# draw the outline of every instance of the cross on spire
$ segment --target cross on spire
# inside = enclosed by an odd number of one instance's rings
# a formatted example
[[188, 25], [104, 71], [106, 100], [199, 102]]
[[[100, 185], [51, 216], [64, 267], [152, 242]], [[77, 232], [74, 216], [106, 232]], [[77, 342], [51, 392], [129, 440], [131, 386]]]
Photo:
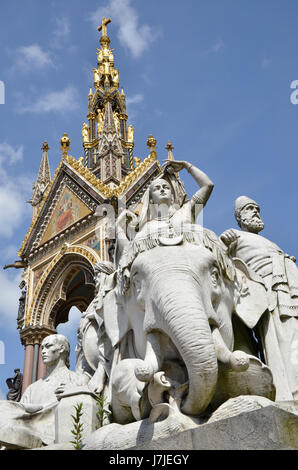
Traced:
[[102, 18], [102, 22], [101, 24], [98, 28], [99, 33], [102, 29], [102, 36], [107, 36], [107, 24], [111, 23], [111, 18], [106, 19], [105, 17]]

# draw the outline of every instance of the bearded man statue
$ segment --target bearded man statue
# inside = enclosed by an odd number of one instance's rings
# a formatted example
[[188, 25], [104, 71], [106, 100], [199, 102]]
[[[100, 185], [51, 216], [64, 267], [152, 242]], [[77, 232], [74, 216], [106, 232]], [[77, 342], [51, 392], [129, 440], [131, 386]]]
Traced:
[[276, 401], [289, 401], [298, 400], [298, 271], [295, 258], [287, 254], [273, 242], [258, 234], [265, 227], [260, 215], [260, 207], [255, 201], [246, 196], [239, 196], [235, 202], [235, 218], [241, 230], [230, 229], [224, 232], [220, 238], [228, 248], [230, 255], [245, 262], [249, 270], [263, 282], [268, 298], [268, 309], [261, 317], [256, 326], [262, 345], [265, 360], [272, 372], [277, 392]]

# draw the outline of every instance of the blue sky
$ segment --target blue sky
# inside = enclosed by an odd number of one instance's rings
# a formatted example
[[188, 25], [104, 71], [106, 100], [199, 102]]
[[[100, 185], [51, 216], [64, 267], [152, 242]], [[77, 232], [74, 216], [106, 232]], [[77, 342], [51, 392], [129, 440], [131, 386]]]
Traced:
[[[32, 182], [36, 179], [41, 157], [40, 147], [46, 138], [50, 147], [49, 156], [52, 176], [61, 158], [59, 140], [65, 131], [71, 139], [71, 154], [78, 159], [82, 155], [81, 126], [86, 119], [88, 90], [92, 83], [92, 70], [96, 63], [96, 49], [99, 45], [97, 28], [103, 16], [111, 16], [113, 22], [107, 27], [115, 57], [115, 66], [120, 70], [120, 83], [127, 96], [129, 121], [135, 128], [135, 157], [147, 157], [146, 139], [150, 133], [156, 138], [159, 161], [166, 158], [165, 145], [171, 139], [176, 160], [188, 160], [206, 172], [216, 185], [204, 212], [204, 225], [219, 234], [226, 229], [235, 226], [233, 207], [235, 198], [245, 193], [260, 203], [265, 228], [262, 234], [274, 241], [289, 254], [298, 257], [297, 230], [298, 106], [291, 102], [291, 83], [298, 78], [298, 3], [291, 0], [186, 0], [182, 3], [178, 0], [108, 0], [83, 2], [76, 0], [43, 1], [39, 0], [12, 0], [1, 4], [0, 25], [0, 81], [5, 85], [5, 103], [0, 105], [0, 255], [1, 266], [17, 259], [17, 252], [31, 222], [31, 206], [26, 202], [32, 195]], [[0, 364], [0, 397], [8, 391], [4, 380], [11, 375], [15, 367], [23, 368], [23, 352], [15, 322], [18, 307], [20, 271], [14, 270], [0, 270], [0, 339], [5, 347], [5, 364]], [[190, 195], [196, 190], [188, 174], [180, 174]], [[79, 316], [74, 312], [65, 332], [70, 335]]]

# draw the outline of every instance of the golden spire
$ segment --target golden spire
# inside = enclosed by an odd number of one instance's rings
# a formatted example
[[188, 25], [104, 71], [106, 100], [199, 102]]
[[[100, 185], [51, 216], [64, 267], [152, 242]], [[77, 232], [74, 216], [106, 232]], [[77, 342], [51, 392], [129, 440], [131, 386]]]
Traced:
[[117, 69], [114, 69], [114, 58], [113, 53], [109, 46], [111, 41], [107, 35], [107, 26], [111, 21], [110, 17], [109, 19], [103, 18], [102, 20], [102, 24], [99, 26], [98, 31], [102, 31], [102, 35], [99, 41], [101, 45], [101, 49], [97, 49], [97, 68], [93, 69], [94, 77], [94, 87], [97, 88], [103, 87], [104, 88], [114, 87], [117, 88], [119, 87], [119, 73]]

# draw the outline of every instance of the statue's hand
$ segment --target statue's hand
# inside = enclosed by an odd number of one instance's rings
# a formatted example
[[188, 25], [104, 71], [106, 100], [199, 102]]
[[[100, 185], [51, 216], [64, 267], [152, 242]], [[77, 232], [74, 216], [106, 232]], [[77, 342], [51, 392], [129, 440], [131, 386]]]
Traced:
[[23, 404], [25, 411], [31, 414], [35, 413], [43, 409], [43, 406], [41, 405], [27, 404]]
[[170, 173], [182, 171], [180, 170], [184, 169], [189, 169], [187, 168], [191, 165], [189, 163], [185, 161], [169, 160], [164, 160], [165, 163], [162, 165], [164, 169], [165, 170], [166, 170]]
[[54, 392], [57, 398], [61, 396], [65, 391], [66, 387], [66, 384], [65, 383], [61, 383]]
[[137, 223], [137, 218], [136, 214], [129, 210], [123, 210], [116, 220], [116, 227], [120, 227], [123, 228], [123, 225], [124, 223], [131, 224], [131, 222]]
[[220, 238], [224, 244], [228, 247], [234, 242], [237, 240], [238, 236], [234, 230], [232, 229], [228, 229], [220, 235]]

